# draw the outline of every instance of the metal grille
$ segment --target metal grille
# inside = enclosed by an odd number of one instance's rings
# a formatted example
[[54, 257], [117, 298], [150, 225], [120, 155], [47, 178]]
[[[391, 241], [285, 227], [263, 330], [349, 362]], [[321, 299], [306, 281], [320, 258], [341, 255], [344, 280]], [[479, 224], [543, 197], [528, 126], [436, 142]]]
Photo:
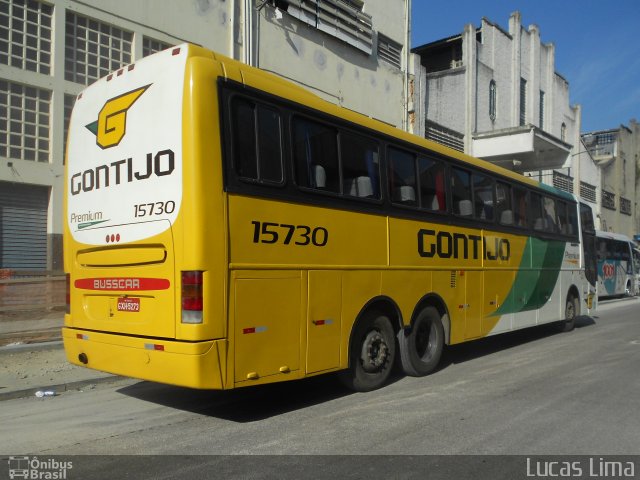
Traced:
[[526, 83], [527, 83], [525, 79], [521, 78], [520, 81], [520, 111], [519, 115], [520, 115], [519, 121], [520, 126], [524, 126], [526, 121]]
[[603, 207], [608, 209], [615, 210], [616, 209], [615, 204], [615, 195], [614, 193], [603, 190], [602, 191], [602, 205]]
[[0, 80], [0, 156], [16, 159], [44, 162], [49, 162], [49, 136], [51, 92], [46, 90], [11, 82]]
[[0, 235], [0, 268], [5, 268], [29, 270], [45, 270], [47, 265], [47, 213], [50, 188], [5, 182], [0, 182]]
[[596, 186], [580, 181], [580, 196], [584, 199], [590, 202], [595, 203], [597, 198], [596, 191]]
[[172, 45], [161, 41], [150, 38], [145, 36], [143, 39], [143, 58], [157, 52], [170, 48]]
[[368, 54], [372, 53], [373, 40], [372, 17], [368, 14], [364, 13], [359, 5], [364, 2], [345, 2], [341, 0], [282, 0], [287, 4], [286, 9], [287, 13], [305, 23], [347, 43]]
[[66, 16], [65, 47], [65, 79], [71, 81], [87, 85], [131, 62], [131, 57], [133, 33], [121, 29], [114, 26], [67, 11]]
[[434, 122], [426, 121], [426, 128], [425, 137], [428, 139], [462, 152], [464, 151], [464, 136], [461, 134], [445, 127]]
[[630, 200], [623, 197], [620, 197], [620, 212], [627, 215], [631, 215], [631, 202]]
[[33, 0], [0, 0], [0, 63], [14, 67], [49, 75], [51, 69], [52, 29], [52, 22], [53, 6]]
[[573, 182], [574, 181], [573, 177], [566, 175], [556, 171], [553, 171], [553, 186], [561, 190], [571, 193], [574, 191]]
[[402, 49], [402, 45], [379, 33], [377, 46], [378, 52], [378, 57], [382, 60], [390, 64], [399, 69], [401, 68]]

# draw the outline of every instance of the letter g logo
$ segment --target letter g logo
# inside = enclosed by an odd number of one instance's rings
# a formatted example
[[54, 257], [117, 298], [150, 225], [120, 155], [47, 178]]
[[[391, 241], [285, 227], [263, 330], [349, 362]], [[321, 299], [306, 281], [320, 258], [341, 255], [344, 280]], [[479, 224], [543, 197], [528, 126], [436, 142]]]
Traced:
[[152, 84], [149, 84], [111, 99], [106, 102], [99, 113], [98, 120], [87, 125], [86, 128], [96, 135], [96, 143], [103, 149], [109, 148], [118, 145], [126, 133], [126, 123], [127, 111], [134, 103]]

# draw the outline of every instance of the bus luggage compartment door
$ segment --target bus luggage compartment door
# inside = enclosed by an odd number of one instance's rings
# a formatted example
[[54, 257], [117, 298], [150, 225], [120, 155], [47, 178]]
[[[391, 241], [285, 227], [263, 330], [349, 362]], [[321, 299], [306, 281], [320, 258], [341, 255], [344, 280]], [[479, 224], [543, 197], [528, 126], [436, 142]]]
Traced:
[[265, 377], [276, 375], [287, 375], [299, 369], [300, 358], [300, 321], [302, 313], [301, 288], [301, 272], [242, 272], [234, 274], [234, 316], [235, 372], [234, 377], [236, 383], [259, 380]]

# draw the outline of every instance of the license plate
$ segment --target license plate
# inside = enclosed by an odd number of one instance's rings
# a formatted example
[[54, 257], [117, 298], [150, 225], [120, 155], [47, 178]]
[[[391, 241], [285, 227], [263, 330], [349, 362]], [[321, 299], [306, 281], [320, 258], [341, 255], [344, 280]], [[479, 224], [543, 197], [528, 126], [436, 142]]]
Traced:
[[140, 312], [140, 298], [133, 298], [123, 297], [118, 299], [117, 304], [117, 310], [124, 312]]

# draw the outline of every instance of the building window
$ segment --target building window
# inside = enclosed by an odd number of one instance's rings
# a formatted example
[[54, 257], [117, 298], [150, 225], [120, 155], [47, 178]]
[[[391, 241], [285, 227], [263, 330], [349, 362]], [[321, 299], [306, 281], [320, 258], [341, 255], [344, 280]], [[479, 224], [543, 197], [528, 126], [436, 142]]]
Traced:
[[311, 26], [355, 47], [369, 55], [372, 53], [373, 40], [372, 17], [363, 11], [364, 1], [346, 0], [279, 0], [276, 4], [286, 7], [285, 11], [290, 15]]
[[145, 36], [143, 39], [143, 58], [157, 52], [167, 49], [174, 45], [157, 40]]
[[464, 136], [461, 134], [436, 123], [428, 120], [427, 119], [425, 129], [425, 137], [428, 139], [446, 146], [461, 152], [464, 152]]
[[527, 83], [525, 79], [521, 78], [520, 81], [520, 102], [519, 125], [524, 126], [526, 122], [526, 85]]
[[131, 57], [133, 33], [129, 32], [108, 24], [67, 11], [66, 16], [65, 47], [65, 80], [87, 85], [131, 62]]
[[563, 122], [561, 126], [561, 140], [566, 142], [566, 128], [567, 128], [565, 123]]
[[0, 63], [14, 67], [44, 74], [50, 74], [51, 64], [51, 56], [52, 22], [53, 6], [36, 1], [16, 0], [0, 0]]
[[623, 197], [620, 197], [620, 212], [627, 215], [631, 215], [631, 202], [630, 200]]
[[41, 162], [49, 162], [49, 136], [51, 92], [46, 90], [11, 82], [0, 80], [0, 157]]
[[573, 182], [574, 180], [572, 176], [566, 175], [554, 170], [553, 173], [553, 186], [561, 190], [571, 193], [573, 193]]
[[402, 45], [379, 33], [378, 34], [378, 57], [382, 60], [390, 64], [396, 68], [401, 69]]
[[580, 181], [580, 196], [584, 199], [592, 203], [596, 203], [596, 186]]
[[614, 193], [603, 190], [602, 191], [602, 207], [612, 210], [616, 210], [615, 203], [615, 195]]
[[493, 123], [496, 119], [496, 113], [497, 91], [496, 82], [493, 80], [491, 80], [489, 86], [489, 117]]
[[539, 98], [539, 127], [540, 129], [544, 129], [544, 108], [545, 92], [541, 90], [539, 93], [540, 93]]

